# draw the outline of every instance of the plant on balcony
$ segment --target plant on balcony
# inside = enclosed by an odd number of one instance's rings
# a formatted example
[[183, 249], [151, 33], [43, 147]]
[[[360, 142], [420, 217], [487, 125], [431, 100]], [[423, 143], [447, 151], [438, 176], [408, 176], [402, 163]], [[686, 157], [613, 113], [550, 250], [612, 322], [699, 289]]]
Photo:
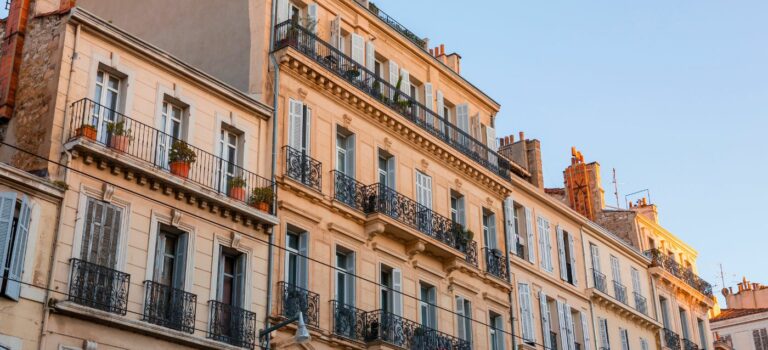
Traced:
[[172, 145], [169, 155], [169, 164], [171, 173], [178, 176], [186, 178], [189, 174], [191, 164], [195, 162], [197, 156], [195, 152], [190, 148], [186, 142], [177, 139]]
[[270, 206], [272, 204], [274, 197], [274, 193], [272, 187], [267, 186], [265, 187], [257, 187], [253, 189], [250, 197], [248, 201], [249, 205], [250, 205], [260, 210], [265, 212], [269, 212]]
[[245, 189], [246, 185], [246, 181], [242, 176], [237, 176], [232, 178], [228, 181], [229, 195], [232, 198], [240, 201], [244, 201], [246, 194]]
[[97, 128], [93, 125], [92, 125], [85, 122], [76, 130], [77, 136], [81, 136], [94, 141], [97, 139]]
[[375, 80], [372, 85], [372, 93], [375, 98], [380, 99], [382, 96], [381, 89], [381, 85], [379, 81], [377, 80]]
[[361, 73], [360, 72], [356, 67], [350, 67], [345, 73], [346, 78], [351, 80], [354, 79], [355, 79], [360, 76]]
[[463, 225], [457, 224], [454, 228], [454, 232], [456, 236], [457, 241], [459, 242], [461, 246], [465, 246], [472, 241], [474, 236], [474, 232], [469, 229], [464, 229]]
[[125, 128], [125, 121], [114, 122], [108, 123], [106, 126], [108, 134], [110, 135], [109, 140], [109, 147], [121, 152], [127, 152], [130, 143], [133, 139], [131, 129]]

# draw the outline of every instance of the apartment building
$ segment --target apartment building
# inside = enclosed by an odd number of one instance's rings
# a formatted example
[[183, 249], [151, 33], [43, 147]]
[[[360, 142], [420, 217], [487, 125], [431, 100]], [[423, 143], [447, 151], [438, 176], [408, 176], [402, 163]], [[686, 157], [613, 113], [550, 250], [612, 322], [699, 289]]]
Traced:
[[722, 293], [726, 303], [726, 307], [715, 314], [710, 319], [712, 330], [713, 342], [713, 348], [726, 350], [739, 349], [751, 349], [760, 350], [768, 348], [768, 287], [759, 283], [751, 282], [744, 277], [738, 285], [735, 293], [732, 287], [723, 288]]
[[[3, 292], [12, 301], [0, 301], [20, 322], [0, 322], [0, 344], [8, 349], [187, 348], [225, 349], [256, 346], [256, 330], [264, 328], [268, 274], [268, 237], [277, 221], [271, 177], [270, 108], [250, 96], [69, 3], [14, 1], [10, 18], [20, 13], [29, 18], [23, 33], [27, 39], [17, 57], [21, 59], [12, 113], [4, 121], [4, 142], [17, 147], [3, 146], [4, 172], [2, 214], [7, 229], [10, 221], [5, 214], [14, 214], [12, 229], [2, 231], [2, 257], [11, 256], [11, 269], [3, 275]], [[20, 287], [14, 277], [30, 285]], [[27, 237], [25, 258], [23, 237]]]

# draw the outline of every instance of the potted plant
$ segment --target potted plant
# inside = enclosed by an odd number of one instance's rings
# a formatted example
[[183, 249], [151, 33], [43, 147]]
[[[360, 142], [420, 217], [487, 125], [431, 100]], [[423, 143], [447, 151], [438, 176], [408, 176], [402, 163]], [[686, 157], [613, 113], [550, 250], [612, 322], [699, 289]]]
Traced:
[[169, 164], [171, 173], [178, 176], [187, 178], [190, 170], [190, 165], [196, 161], [197, 154], [190, 148], [186, 142], [177, 139], [172, 145], [169, 155]]
[[350, 67], [346, 72], [346, 77], [351, 80], [356, 78], [360, 76], [361, 73], [360, 72], [356, 67]]
[[121, 121], [117, 122], [107, 123], [107, 131], [110, 135], [109, 142], [109, 147], [121, 152], [127, 152], [130, 142], [133, 138], [131, 134], [131, 130], [125, 127], [125, 121]]
[[270, 206], [272, 203], [274, 198], [274, 194], [273, 189], [269, 186], [264, 187], [257, 187], [253, 189], [251, 195], [249, 199], [249, 204], [254, 207], [260, 210], [265, 212], [269, 212]]
[[245, 193], [246, 182], [243, 177], [237, 176], [230, 179], [228, 183], [229, 187], [229, 196], [234, 199], [241, 201], [245, 201], [246, 191]]
[[380, 82], [377, 80], [375, 80], [372, 84], [372, 93], [375, 98], [379, 99], [382, 97], [381, 86]]
[[95, 126], [84, 122], [77, 130], [76, 132], [78, 136], [81, 136], [94, 141], [97, 139], [97, 130]]

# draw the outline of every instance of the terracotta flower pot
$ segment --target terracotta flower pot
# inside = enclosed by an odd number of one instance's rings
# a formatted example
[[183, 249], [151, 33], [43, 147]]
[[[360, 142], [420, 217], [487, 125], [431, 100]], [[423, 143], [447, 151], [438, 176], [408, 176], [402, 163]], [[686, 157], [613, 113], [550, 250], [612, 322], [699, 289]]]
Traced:
[[91, 140], [96, 140], [97, 136], [97, 131], [95, 127], [90, 125], [84, 125], [77, 129], [77, 135], [80, 136], [84, 137]]
[[246, 192], [244, 187], [231, 187], [229, 191], [229, 197], [240, 201], [244, 201], [245, 200]]
[[270, 204], [266, 202], [256, 202], [252, 204], [252, 206], [261, 211], [265, 212], [269, 212], [270, 206]]
[[123, 135], [111, 135], [109, 147], [121, 152], [127, 152], [130, 143], [130, 139], [129, 136]]
[[190, 168], [190, 163], [188, 162], [179, 161], [175, 161], [170, 163], [170, 170], [172, 174], [182, 177], [187, 178], [189, 174]]

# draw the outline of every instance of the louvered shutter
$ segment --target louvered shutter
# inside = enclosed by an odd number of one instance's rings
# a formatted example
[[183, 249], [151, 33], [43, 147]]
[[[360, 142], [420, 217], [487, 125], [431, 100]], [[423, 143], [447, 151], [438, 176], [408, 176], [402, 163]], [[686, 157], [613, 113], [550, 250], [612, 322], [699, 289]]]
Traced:
[[393, 287], [394, 291], [393, 296], [393, 313], [399, 316], [403, 316], [402, 293], [402, 274], [400, 269], [393, 269], [392, 272]]
[[397, 86], [397, 82], [400, 75], [399, 74], [399, 69], [398, 64], [391, 60], [389, 60], [389, 81], [393, 88]]
[[611, 256], [611, 264], [613, 281], [620, 283], [621, 283], [621, 279], [620, 268], [618, 258], [614, 257], [616, 256]]
[[589, 324], [587, 320], [586, 314], [584, 312], [580, 312], [580, 317], [582, 325], [583, 340], [584, 342], [583, 346], [583, 350], [590, 350], [591, 348], [591, 344], [589, 328]]
[[355, 160], [356, 158], [355, 153], [356, 143], [355, 141], [356, 139], [354, 134], [353, 134], [346, 137], [346, 141], [345, 148], [346, 146], [345, 158], [346, 156], [345, 167], [346, 165], [345, 174], [354, 179], [356, 174], [355, 169], [356, 169], [355, 164]]
[[289, 138], [288, 145], [295, 150], [302, 151], [303, 149], [304, 127], [303, 122], [303, 113], [304, 105], [300, 102], [289, 98]]
[[524, 340], [528, 342], [535, 342], [535, 336], [533, 328], [533, 316], [531, 308], [530, 295], [530, 290], [528, 284], [520, 283], [518, 286], [518, 300], [520, 307], [520, 312], [522, 321], [521, 326]]
[[430, 319], [429, 324], [436, 328], [437, 328], [437, 313], [436, 288], [430, 288], [428, 292], [428, 300], [431, 305], [428, 306], [428, 315]]
[[174, 276], [173, 287], [179, 289], [184, 290], [184, 285], [186, 273], [187, 252], [188, 242], [188, 235], [189, 234], [185, 233], [178, 236], [178, 238], [175, 252], [174, 267]]
[[635, 293], [642, 294], [641, 288], [639, 271], [637, 269], [633, 268], [632, 267], [631, 273], [633, 290]]
[[308, 19], [312, 22], [312, 27], [309, 29], [311, 29], [313, 34], [317, 34], [318, 14], [318, 5], [315, 3], [311, 3], [307, 5], [307, 15]]
[[518, 237], [514, 223], [514, 202], [512, 196], [507, 196], [504, 200], [503, 205], [504, 209], [505, 233], [505, 238], [508, 245], [507, 249], [515, 255], [517, 251], [516, 248]]
[[496, 140], [496, 133], [494, 128], [490, 126], [486, 125], [486, 145], [493, 151], [497, 151], [498, 148]]
[[457, 216], [459, 224], [460, 224], [466, 228], [466, 222], [465, 205], [465, 201], [463, 196], [459, 198], [457, 198]]
[[409, 96], [411, 95], [410, 86], [410, 77], [409, 73], [406, 69], [402, 68], [400, 70], [400, 74], [402, 78], [400, 89], [402, 93]]
[[524, 212], [525, 210], [525, 219], [526, 223], [527, 239], [528, 259], [530, 263], [535, 264], [535, 250], [534, 246], [535, 246], [533, 223], [533, 216], [530, 208], [525, 207]]
[[[341, 32], [341, 16], [336, 16], [331, 22], [331, 45], [335, 48], [340, 51], [342, 50], [341, 39], [342, 41]], [[280, 0], [283, 1], [288, 1], [286, 0]]]
[[621, 334], [622, 346], [622, 350], [630, 350], [629, 345], [628, 332], [629, 331], [625, 329], [621, 329], [620, 334]]
[[305, 232], [299, 235], [299, 253], [301, 256], [297, 257], [297, 262], [298, 266], [297, 270], [297, 285], [302, 288], [308, 289], [308, 276], [309, 272], [308, 263], [308, 249], [309, 233]]
[[488, 217], [488, 240], [487, 244], [489, 248], [494, 249], [498, 249], [498, 241], [496, 231], [496, 219], [495, 214], [491, 213]]
[[[11, 245], [12, 225], [16, 202], [16, 192], [5, 192], [0, 194], [0, 262], [2, 262], [2, 268], [7, 260]], [[0, 277], [3, 276], [2, 271], [0, 271]]]
[[247, 287], [245, 281], [245, 277], [247, 269], [247, 258], [246, 254], [240, 254], [237, 258], [235, 262], [235, 268], [233, 288], [233, 304], [240, 308], [246, 308], [245, 301], [245, 291]]
[[277, 1], [276, 8], [277, 6], [276, 11], [277, 23], [279, 24], [284, 22], [288, 20], [289, 18], [289, 12], [288, 0], [275, 0]]
[[444, 114], [444, 109], [445, 111], [444, 104], [444, 96], [442, 92], [443, 91], [437, 90], [436, 95], [437, 114], [439, 117], [444, 119], [446, 117]]
[[[429, 112], [434, 110], [434, 102], [433, 85], [430, 83], [424, 83], [424, 103]], [[432, 118], [431, 113], [427, 112], [427, 121], [430, 126], [433, 122]]]
[[564, 311], [566, 319], [567, 335], [567, 339], [568, 345], [570, 350], [575, 350], [575, 326], [572, 312], [571, 308], [569, 304], [565, 303], [564, 306]]
[[457, 322], [456, 321], [458, 338], [463, 340], [466, 339], [466, 330], [464, 327], [465, 322], [464, 319], [465, 312], [464, 307], [464, 298], [460, 296], [455, 297], [456, 304]]
[[[370, 71], [371, 73], [375, 73], [375, 46], [373, 42], [372, 41], [368, 41], [366, 42], [365, 51], [366, 56], [365, 65], [366, 69]], [[371, 85], [373, 82], [373, 80], [371, 80]]]
[[607, 319], [602, 319], [602, 318], [598, 320], [599, 325], [600, 345], [601, 348], [608, 349], [610, 348], [609, 338], [608, 327]]
[[309, 107], [305, 105], [303, 110], [304, 114], [304, 119], [303, 142], [303, 148], [308, 155], [311, 154], [311, 140], [310, 136], [311, 134], [311, 119], [312, 111]]
[[166, 236], [161, 232], [157, 238], [157, 243], [155, 251], [154, 274], [154, 282], [162, 282], [162, 272], [163, 265], [166, 240]]
[[18, 302], [20, 296], [21, 282], [26, 252], [26, 246], [28, 239], [31, 210], [27, 196], [23, 194], [22, 198], [20, 211], [17, 223], [15, 239], [13, 245], [13, 250], [10, 257], [12, 262], [8, 271], [8, 280], [4, 291], [4, 295]]
[[568, 234], [568, 247], [570, 255], [570, 268], [572, 280], [574, 286], [578, 286], [578, 276], [576, 264], [576, 253], [574, 249], [574, 242], [573, 235]]
[[598, 271], [596, 272], [601, 272], [599, 253], [599, 249], [596, 245], [592, 244], [590, 246], [592, 265], [593, 270]]
[[645, 338], [641, 338], [640, 341], [641, 346], [641, 350], [649, 350], [648, 347], [648, 342]]
[[458, 128], [463, 131], [467, 134], [470, 134], [469, 125], [469, 108], [468, 104], [464, 103], [456, 106], [456, 110], [457, 124]]
[[540, 309], [542, 324], [542, 334], [544, 335], [543, 340], [545, 349], [552, 349], [551, 338], [549, 335], [551, 328], [550, 319], [549, 306], [547, 302], [547, 298], [546, 294], [543, 290], [539, 292], [539, 299]]
[[540, 260], [540, 264], [543, 269], [548, 271], [547, 256], [548, 256], [547, 251], [547, 244], [546, 240], [548, 239], [547, 234], [548, 236], [548, 228], [544, 227], [547, 226], [546, 221], [541, 217], [537, 217], [538, 225], [539, 240]]
[[387, 159], [386, 163], [387, 169], [386, 186], [396, 191], [396, 158], [393, 156]]
[[567, 281], [568, 277], [565, 248], [564, 235], [562, 228], [558, 224], [556, 227], [557, 240], [557, 244], [559, 259], [560, 273], [561, 279]]
[[351, 52], [351, 56], [354, 61], [361, 65], [364, 65], [365, 61], [364, 41], [363, 37], [355, 33], [351, 33], [351, 45], [352, 43]]
[[561, 349], [566, 350], [570, 350], [568, 343], [567, 328], [567, 323], [565, 305], [559, 300], [556, 301], [558, 311], [559, 331]]
[[346, 296], [345, 300], [346, 304], [352, 306], [356, 305], [355, 300], [356, 300], [355, 293], [355, 283], [356, 279], [355, 276], [356, 270], [355, 261], [356, 255], [353, 253], [349, 253], [346, 260], [347, 264], [345, 268], [347, 272], [345, 278], [345, 290]]

